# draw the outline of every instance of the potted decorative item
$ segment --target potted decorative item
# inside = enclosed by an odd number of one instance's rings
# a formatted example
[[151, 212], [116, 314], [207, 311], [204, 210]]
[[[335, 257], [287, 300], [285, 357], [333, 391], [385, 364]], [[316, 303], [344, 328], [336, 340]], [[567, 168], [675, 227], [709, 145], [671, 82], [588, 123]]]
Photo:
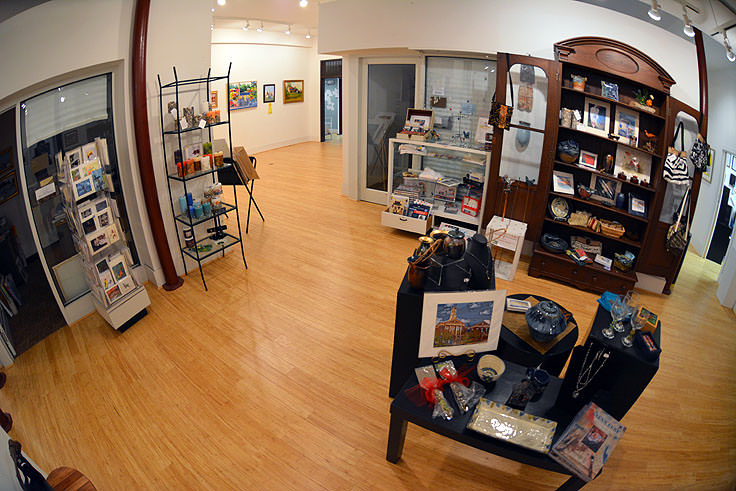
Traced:
[[576, 90], [584, 91], [587, 78], [583, 77], [579, 75], [573, 75], [571, 76], [572, 80], [572, 88]]
[[566, 140], [559, 143], [557, 148], [558, 152], [558, 156], [561, 161], [567, 163], [573, 163], [577, 162], [580, 154], [580, 148], [577, 142], [573, 140]]
[[634, 94], [634, 99], [629, 104], [632, 106], [650, 113], [652, 114], [656, 113], [656, 109], [657, 108], [653, 107], [654, 97], [648, 90], [644, 89], [638, 89]]

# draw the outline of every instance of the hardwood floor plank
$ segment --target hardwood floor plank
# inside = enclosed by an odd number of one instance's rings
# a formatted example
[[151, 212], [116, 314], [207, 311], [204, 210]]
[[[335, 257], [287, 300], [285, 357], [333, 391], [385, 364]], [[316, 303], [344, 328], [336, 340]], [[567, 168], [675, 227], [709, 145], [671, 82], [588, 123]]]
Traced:
[[[341, 146], [334, 143], [306, 143], [259, 154], [255, 196], [267, 220], [263, 223], [253, 209], [245, 247], [249, 270], [245, 271], [237, 248], [203, 267], [210, 291], [204, 293], [198, 271], [191, 269], [182, 288], [170, 293], [146, 285], [152, 302], [149, 314], [124, 334], [115, 333], [96, 313], [56, 332], [21, 356], [8, 371], [8, 383], [0, 393], [0, 407], [14, 415], [12, 437], [21, 441], [28, 454], [47, 471], [64, 464], [81, 470], [101, 490], [162, 489], [431, 489], [439, 484], [455, 488], [514, 490], [552, 489], [566, 480], [565, 476], [494, 457], [409, 424], [403, 458], [395, 466], [385, 460], [390, 400], [387, 396], [392, 347], [396, 292], [417, 236], [380, 226], [381, 206], [350, 200], [340, 195]], [[671, 297], [642, 292], [642, 300], [663, 320], [661, 370], [622, 422], [629, 428], [599, 478], [584, 489], [735, 489], [736, 473], [736, 314], [718, 304], [715, 295], [718, 266], [689, 253]], [[580, 327], [579, 343], [585, 339], [597, 307], [596, 295], [527, 275], [528, 260], [522, 260], [514, 283], [498, 280], [497, 287], [512, 293], [534, 292], [559, 302], [572, 311]], [[244, 231], [247, 193], [238, 189]], [[236, 228], [234, 212], [225, 221]]]

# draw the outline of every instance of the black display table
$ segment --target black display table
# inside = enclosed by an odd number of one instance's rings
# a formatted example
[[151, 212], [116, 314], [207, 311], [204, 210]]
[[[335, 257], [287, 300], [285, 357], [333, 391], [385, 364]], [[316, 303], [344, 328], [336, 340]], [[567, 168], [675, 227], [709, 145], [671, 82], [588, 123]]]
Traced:
[[[391, 415], [386, 459], [394, 464], [401, 458], [407, 427], [409, 422], [446, 437], [484, 451], [526, 464], [567, 475], [571, 473], [547, 455], [472, 431], [465, 428], [473, 411], [461, 415], [447, 389], [445, 395], [455, 411], [455, 416], [450, 422], [432, 418], [432, 408], [427, 405], [418, 407], [406, 397], [405, 390], [418, 384], [416, 376], [413, 372], [398, 392], [390, 408]], [[506, 370], [502, 376], [484, 397], [504, 404], [512, 392], [512, 386], [521, 381], [526, 376], [526, 367], [506, 360]], [[550, 383], [539, 400], [528, 403], [525, 412], [545, 418], [553, 412], [553, 407], [562, 383], [560, 379], [552, 376]], [[558, 490], [579, 490], [586, 482], [572, 475]], [[560, 437], [566, 426], [558, 423], [554, 438], [554, 442]], [[464, 362], [464, 357], [455, 357], [455, 367], [461, 368]], [[476, 374], [470, 378], [478, 379]]]
[[[636, 347], [624, 347], [620, 341], [627, 333], [616, 333], [615, 337], [609, 340], [602, 335], [601, 331], [611, 323], [611, 317], [608, 311], [599, 305], [588, 337], [584, 345], [574, 348], [557, 403], [558, 408], [565, 413], [574, 414], [584, 405], [591, 400], [615, 418], [620, 421], [633, 405], [658, 371], [659, 360], [649, 361], [642, 357]], [[607, 364], [586, 388], [578, 399], [572, 398], [572, 393], [586, 353], [590, 349], [594, 351], [603, 348], [610, 351], [610, 358]], [[657, 345], [661, 347], [661, 323], [659, 323], [653, 335]]]
[[[551, 375], [559, 376], [577, 341], [579, 333], [576, 320], [572, 316], [570, 322], [574, 323], [575, 327], [544, 354], [539, 352], [520, 338], [510, 330], [504, 327], [501, 330], [499, 342], [496, 354], [504, 360], [509, 360], [528, 367], [535, 367], [540, 365]], [[507, 297], [522, 300], [531, 296], [539, 301], [550, 300], [541, 296], [530, 294], [512, 294]]]

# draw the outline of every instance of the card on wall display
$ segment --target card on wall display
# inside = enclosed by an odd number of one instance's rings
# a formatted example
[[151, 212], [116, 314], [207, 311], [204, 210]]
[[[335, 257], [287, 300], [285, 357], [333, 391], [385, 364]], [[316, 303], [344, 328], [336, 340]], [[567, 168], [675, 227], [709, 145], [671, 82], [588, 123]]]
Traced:
[[108, 247], [110, 243], [107, 236], [105, 230], [101, 230], [89, 236], [88, 237], [88, 243], [93, 255]]
[[84, 162], [89, 162], [97, 160], [97, 149], [96, 144], [93, 142], [82, 146], [82, 157]]
[[104, 259], [96, 263], [96, 268], [100, 282], [105, 289], [110, 288], [114, 283], [113, 276], [108, 264]]
[[73, 185], [75, 200], [78, 201], [94, 193], [95, 191], [93, 183], [92, 177], [84, 177], [86, 178], [81, 178], [76, 182]]
[[70, 168], [75, 168], [79, 166], [82, 161], [82, 150], [79, 148], [75, 148], [67, 153], [67, 157], [69, 161]]

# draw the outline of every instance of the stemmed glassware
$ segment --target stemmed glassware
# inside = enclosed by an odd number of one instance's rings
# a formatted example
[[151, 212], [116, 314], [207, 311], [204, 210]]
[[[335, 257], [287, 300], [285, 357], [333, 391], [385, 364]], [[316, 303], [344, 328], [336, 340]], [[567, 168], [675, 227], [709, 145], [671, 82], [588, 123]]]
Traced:
[[633, 344], [633, 339], [635, 335], [636, 331], [640, 330], [644, 325], [645, 320], [638, 315], [642, 305], [636, 305], [630, 319], [631, 328], [628, 334], [621, 341], [623, 346], [627, 347], [631, 347]]
[[640, 299], [640, 295], [635, 291], [631, 290], [626, 293], [624, 298], [624, 302], [627, 307], [628, 311], [625, 317], [625, 320], [629, 320], [632, 316], [638, 309], [641, 302]]
[[602, 330], [602, 335], [608, 339], [612, 339], [615, 335], [614, 331], [617, 332], [623, 332], [624, 330], [622, 321], [628, 312], [628, 308], [621, 296], [617, 296], [612, 299], [610, 312], [612, 317], [612, 321], [610, 325]]

